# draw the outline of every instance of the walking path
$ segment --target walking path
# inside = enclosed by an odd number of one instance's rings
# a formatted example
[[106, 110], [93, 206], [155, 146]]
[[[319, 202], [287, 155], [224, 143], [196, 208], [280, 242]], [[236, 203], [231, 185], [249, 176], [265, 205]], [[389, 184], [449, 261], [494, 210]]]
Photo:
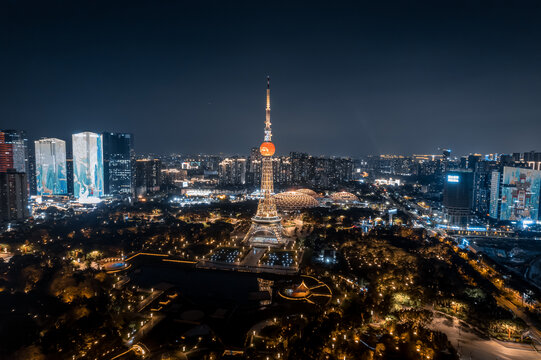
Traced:
[[429, 326], [432, 330], [436, 330], [445, 333], [451, 343], [458, 351], [460, 359], [473, 360], [541, 360], [541, 354], [537, 353], [530, 345], [513, 343], [506, 343], [491, 339], [489, 340], [482, 339], [470, 330], [462, 326], [457, 318], [450, 320], [446, 317], [435, 312], [433, 321]]

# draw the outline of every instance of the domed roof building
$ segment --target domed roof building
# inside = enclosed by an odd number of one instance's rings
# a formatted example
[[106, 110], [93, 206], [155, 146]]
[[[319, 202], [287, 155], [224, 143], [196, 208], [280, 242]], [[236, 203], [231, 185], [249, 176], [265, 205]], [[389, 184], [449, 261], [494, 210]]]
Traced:
[[312, 189], [305, 188], [301, 189], [299, 189], [294, 191], [298, 192], [314, 197], [316, 199], [321, 197], [320, 195], [313, 190]]
[[340, 192], [336, 192], [331, 195], [331, 200], [336, 203], [350, 203], [359, 202], [359, 200], [357, 196], [349, 192], [345, 192], [344, 191]]
[[273, 196], [275, 202], [278, 208], [285, 211], [289, 211], [300, 210], [300, 209], [317, 207], [319, 204], [317, 200], [313, 197], [304, 193], [296, 191], [288, 191], [286, 192], [279, 193]]

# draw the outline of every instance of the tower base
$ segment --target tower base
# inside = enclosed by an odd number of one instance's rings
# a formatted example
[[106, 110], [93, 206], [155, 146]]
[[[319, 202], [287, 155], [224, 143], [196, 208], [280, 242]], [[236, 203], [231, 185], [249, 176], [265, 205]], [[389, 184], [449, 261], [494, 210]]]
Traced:
[[285, 240], [282, 235], [282, 227], [280, 221], [266, 222], [261, 222], [254, 220], [251, 226], [244, 239], [244, 242], [253, 247], [280, 247], [285, 244]]

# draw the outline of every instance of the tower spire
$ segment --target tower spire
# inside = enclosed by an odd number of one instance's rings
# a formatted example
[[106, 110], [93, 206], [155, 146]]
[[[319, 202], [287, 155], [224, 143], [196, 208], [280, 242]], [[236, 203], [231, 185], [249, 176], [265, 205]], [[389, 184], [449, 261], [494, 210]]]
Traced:
[[271, 77], [267, 76], [267, 96], [266, 101], [267, 99], [266, 110], [265, 133], [264, 141], [266, 141], [270, 142], [272, 138], [271, 124], [270, 115], [270, 109], [271, 111], [270, 104], [270, 78]]

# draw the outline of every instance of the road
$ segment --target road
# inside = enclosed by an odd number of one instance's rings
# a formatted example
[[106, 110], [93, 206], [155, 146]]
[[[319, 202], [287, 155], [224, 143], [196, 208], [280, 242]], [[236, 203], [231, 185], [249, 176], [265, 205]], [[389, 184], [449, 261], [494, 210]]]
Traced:
[[532, 322], [529, 316], [524, 312], [517, 306], [509, 300], [499, 295], [496, 299], [499, 305], [503, 307], [507, 308], [511, 311], [518, 317], [524, 321], [529, 327], [531, 337], [539, 344], [541, 344], [541, 333]]
[[434, 319], [429, 327], [433, 330], [436, 330], [445, 333], [451, 343], [458, 351], [460, 359], [469, 360], [541, 360], [541, 355], [528, 345], [499, 342], [495, 340], [486, 340], [481, 338], [469, 329], [465, 328], [459, 324], [457, 319], [450, 320], [436, 313]]

